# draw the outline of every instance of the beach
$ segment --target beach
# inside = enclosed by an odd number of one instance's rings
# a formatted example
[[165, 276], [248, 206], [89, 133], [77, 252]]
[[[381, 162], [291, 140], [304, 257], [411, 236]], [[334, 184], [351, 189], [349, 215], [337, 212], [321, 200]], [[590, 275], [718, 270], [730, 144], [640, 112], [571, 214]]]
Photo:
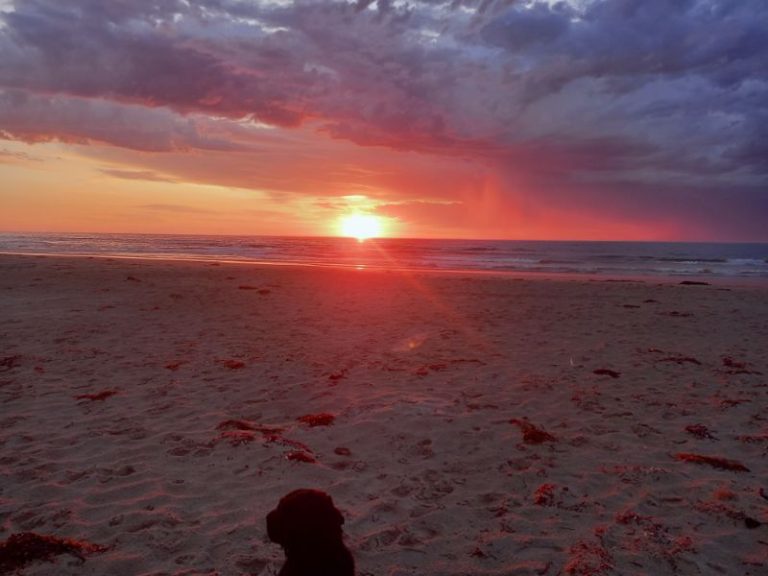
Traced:
[[311, 486], [328, 492], [344, 514], [346, 539], [361, 575], [495, 575], [766, 574], [768, 563], [768, 286], [729, 284], [681, 284], [679, 280], [615, 281], [469, 273], [442, 273], [110, 258], [5, 256], [0, 256], [0, 541], [22, 531], [79, 539], [105, 547], [80, 559], [68, 554], [21, 568], [23, 575], [273, 575], [281, 568], [283, 551], [266, 537], [265, 515], [292, 489]]

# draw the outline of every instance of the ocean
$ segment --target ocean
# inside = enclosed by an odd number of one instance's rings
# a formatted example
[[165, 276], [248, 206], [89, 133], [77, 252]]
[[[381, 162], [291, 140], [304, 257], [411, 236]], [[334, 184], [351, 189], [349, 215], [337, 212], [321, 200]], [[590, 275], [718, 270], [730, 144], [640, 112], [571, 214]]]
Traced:
[[458, 270], [591, 275], [609, 277], [692, 277], [768, 279], [768, 244], [731, 243], [609, 242], [574, 241], [464, 240], [427, 239], [369, 239], [362, 242], [347, 238], [120, 234], [0, 233], [0, 252], [32, 254], [81, 255], [250, 262], [367, 268], [427, 270]]

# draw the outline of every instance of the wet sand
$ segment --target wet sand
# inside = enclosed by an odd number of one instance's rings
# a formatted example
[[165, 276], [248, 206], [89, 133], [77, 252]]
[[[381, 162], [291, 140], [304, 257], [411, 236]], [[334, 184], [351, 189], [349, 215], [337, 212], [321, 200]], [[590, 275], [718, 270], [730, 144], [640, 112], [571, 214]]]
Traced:
[[281, 567], [282, 551], [267, 540], [264, 517], [282, 495], [299, 486], [327, 490], [345, 514], [347, 540], [361, 575], [764, 574], [768, 563], [768, 289], [759, 286], [681, 285], [676, 281], [623, 282], [527, 278], [114, 259], [0, 256], [0, 541], [25, 530], [83, 540], [108, 547], [82, 560], [66, 555], [22, 568], [27, 575], [272, 575]]

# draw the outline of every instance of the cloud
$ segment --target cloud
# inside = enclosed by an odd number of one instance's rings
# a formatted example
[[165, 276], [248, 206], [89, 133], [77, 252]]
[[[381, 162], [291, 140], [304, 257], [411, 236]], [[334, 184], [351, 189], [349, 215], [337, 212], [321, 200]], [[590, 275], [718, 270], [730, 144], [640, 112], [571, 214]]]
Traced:
[[62, 96], [37, 95], [26, 91], [0, 89], [0, 137], [11, 138], [30, 143], [57, 140], [70, 143], [86, 144], [90, 142], [107, 143], [129, 149], [155, 152], [187, 149], [232, 150], [238, 148], [235, 143], [214, 138], [201, 134], [195, 121], [163, 108], [148, 108], [109, 101]]
[[[595, 138], [629, 138], [638, 133], [641, 147], [663, 109], [664, 123], [680, 131], [695, 113], [705, 125], [695, 145], [715, 136], [720, 124], [707, 118], [706, 111], [730, 115], [745, 126], [722, 137], [721, 146], [732, 145], [723, 169], [737, 169], [746, 163], [755, 171], [751, 154], [736, 151], [750, 137], [746, 127], [752, 117], [766, 111], [768, 55], [763, 47], [761, 22], [768, 18], [768, 8], [762, 0], [726, 1], [618, 0], [582, 3], [516, 2], [468, 2], [462, 6], [431, 2], [391, 3], [314, 2], [300, 5], [209, 0], [192, 4], [179, 0], [155, 1], [76, 0], [64, 6], [52, 0], [23, 0], [3, 16], [5, 27], [0, 34], [0, 86], [40, 94], [63, 94], [102, 102], [111, 102], [238, 119], [249, 118], [286, 128], [310, 121], [324, 124], [323, 133], [362, 144], [449, 154], [492, 155], [504, 147], [537, 146], [540, 139], [584, 140], [586, 149]], [[667, 142], [668, 131], [662, 131], [654, 145], [678, 153], [680, 141]], [[574, 118], [589, 101], [590, 125]], [[697, 85], [693, 101], [686, 83]], [[744, 93], [743, 85], [752, 82], [751, 94]], [[535, 121], [550, 114], [550, 122]]]
[[183, 205], [173, 204], [144, 204], [146, 205], [137, 206], [142, 209], [157, 212], [181, 213], [196, 214], [212, 214], [213, 211]]
[[[763, 209], [758, 192], [768, 185], [768, 50], [763, 39], [768, 6], [764, 0], [565, 0], [376, 1], [246, 2], [235, 0], [70, 0], [18, 0], [0, 18], [0, 135], [29, 142], [56, 140], [79, 143], [99, 143], [146, 152], [210, 151], [221, 164], [220, 151], [232, 151], [231, 174], [207, 173], [206, 178], [246, 181], [275, 190], [303, 189], [313, 177], [316, 188], [339, 189], [337, 178], [324, 182], [316, 174], [340, 173], [345, 162], [332, 151], [321, 168], [323, 150], [338, 150], [337, 143], [429, 157], [423, 164], [444, 167], [463, 162], [474, 163], [455, 186], [439, 174], [430, 177], [419, 171], [419, 181], [435, 188], [412, 191], [396, 174], [377, 179], [419, 205], [427, 195], [464, 202], [475, 171], [496, 173], [510, 202], [528, 194], [530, 204], [542, 204], [556, 189], [572, 199], [583, 198], [585, 186], [600, 191], [593, 201], [622, 196], [626, 212], [634, 205], [620, 190], [634, 190], [647, 201], [675, 207], [682, 192], [710, 211], [721, 205], [711, 199], [726, 190], [741, 190], [737, 202]], [[303, 171], [267, 173], [275, 147], [280, 155], [294, 154]], [[165, 161], [146, 158], [147, 170], [159, 169]], [[313, 151], [288, 144], [292, 133]]]
[[150, 181], [157, 182], [175, 183], [177, 181], [149, 170], [127, 170], [103, 168], [99, 171], [111, 177], [120, 179]]
[[29, 154], [25, 152], [15, 151], [0, 148], [0, 163], [20, 163], [41, 162], [42, 158]]

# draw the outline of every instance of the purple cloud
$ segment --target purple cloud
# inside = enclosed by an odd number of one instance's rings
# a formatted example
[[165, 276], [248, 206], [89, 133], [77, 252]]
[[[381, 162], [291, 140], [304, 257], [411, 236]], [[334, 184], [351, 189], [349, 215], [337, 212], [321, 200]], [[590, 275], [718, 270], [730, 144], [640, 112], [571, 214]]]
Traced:
[[196, 148], [214, 150], [232, 150], [241, 147], [236, 143], [207, 136], [201, 133], [193, 119], [183, 117], [167, 109], [142, 107], [104, 100], [87, 99], [60, 95], [50, 96], [19, 90], [0, 90], [0, 136], [28, 142], [38, 142], [54, 140], [83, 144], [90, 142], [107, 143], [130, 149], [149, 151], [166, 151]]

